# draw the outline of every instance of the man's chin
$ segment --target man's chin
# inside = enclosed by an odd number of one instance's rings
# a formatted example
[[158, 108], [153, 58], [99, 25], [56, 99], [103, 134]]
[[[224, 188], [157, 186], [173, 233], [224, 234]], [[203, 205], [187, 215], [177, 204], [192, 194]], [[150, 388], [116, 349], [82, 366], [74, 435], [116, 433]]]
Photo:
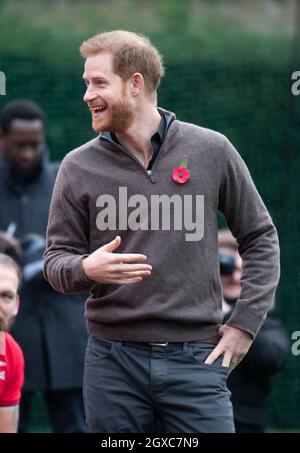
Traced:
[[0, 318], [0, 331], [5, 331], [3, 332], [9, 331], [12, 326], [14, 323], [16, 317], [14, 316], [13, 316], [9, 318]]
[[94, 131], [98, 133], [103, 132], [108, 130], [107, 128], [107, 124], [102, 121], [93, 121], [92, 123], [92, 127]]
[[226, 301], [234, 301], [238, 300], [240, 293], [234, 292], [229, 292], [223, 291], [223, 295]]
[[34, 168], [34, 165], [26, 165], [22, 166], [16, 166], [16, 170], [20, 176], [24, 176], [25, 177], [30, 174], [31, 174]]
[[3, 320], [0, 320], [0, 332], [4, 332], [8, 331], [9, 326], [7, 322]]

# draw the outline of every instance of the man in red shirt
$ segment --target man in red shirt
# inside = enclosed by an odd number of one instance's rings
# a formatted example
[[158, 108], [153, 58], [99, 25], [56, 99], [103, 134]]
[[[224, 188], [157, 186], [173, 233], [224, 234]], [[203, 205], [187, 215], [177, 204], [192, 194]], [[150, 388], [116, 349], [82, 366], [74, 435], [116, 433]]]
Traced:
[[22, 350], [9, 333], [7, 332], [17, 314], [19, 307], [19, 299], [18, 292], [21, 274], [18, 265], [7, 255], [0, 253], [0, 433], [13, 433], [17, 432], [19, 415], [19, 404], [21, 397], [21, 390], [24, 379], [24, 360]]

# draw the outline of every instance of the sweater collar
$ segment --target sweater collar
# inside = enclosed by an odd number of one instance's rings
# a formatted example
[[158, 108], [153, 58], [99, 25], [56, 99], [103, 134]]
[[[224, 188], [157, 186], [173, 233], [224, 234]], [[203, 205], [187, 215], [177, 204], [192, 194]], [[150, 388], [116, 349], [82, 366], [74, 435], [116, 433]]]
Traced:
[[[157, 133], [159, 136], [160, 142], [162, 142], [166, 133], [167, 133], [169, 127], [172, 121], [176, 120], [176, 115], [172, 112], [167, 110], [160, 107], [156, 107], [159, 112], [162, 118], [160, 125], [158, 129], [152, 137], [153, 138]], [[113, 134], [108, 131], [104, 131], [99, 134], [99, 139], [104, 139], [114, 144], [120, 144], [115, 134]]]

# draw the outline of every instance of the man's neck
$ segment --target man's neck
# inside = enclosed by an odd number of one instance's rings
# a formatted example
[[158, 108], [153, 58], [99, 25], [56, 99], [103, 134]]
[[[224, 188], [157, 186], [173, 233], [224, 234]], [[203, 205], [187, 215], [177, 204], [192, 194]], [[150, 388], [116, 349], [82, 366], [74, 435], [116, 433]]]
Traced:
[[156, 105], [141, 106], [136, 112], [133, 122], [129, 129], [123, 132], [116, 134], [117, 138], [121, 144], [127, 148], [133, 155], [136, 158], [147, 168], [148, 164], [151, 159], [153, 151], [151, 143], [151, 138], [158, 129], [161, 121], [161, 116], [157, 109]]

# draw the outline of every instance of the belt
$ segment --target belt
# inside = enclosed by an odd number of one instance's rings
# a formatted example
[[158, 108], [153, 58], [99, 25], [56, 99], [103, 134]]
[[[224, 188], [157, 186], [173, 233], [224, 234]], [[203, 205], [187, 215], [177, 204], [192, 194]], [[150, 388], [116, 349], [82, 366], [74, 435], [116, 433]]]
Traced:
[[[218, 344], [219, 340], [219, 337], [217, 336], [213, 336], [215, 337], [207, 338], [202, 340], [198, 340], [188, 341], [188, 343], [201, 343]], [[152, 342], [146, 343], [152, 346], [166, 346], [170, 343], [173, 343], [171, 342], [166, 341], [164, 342]]]

